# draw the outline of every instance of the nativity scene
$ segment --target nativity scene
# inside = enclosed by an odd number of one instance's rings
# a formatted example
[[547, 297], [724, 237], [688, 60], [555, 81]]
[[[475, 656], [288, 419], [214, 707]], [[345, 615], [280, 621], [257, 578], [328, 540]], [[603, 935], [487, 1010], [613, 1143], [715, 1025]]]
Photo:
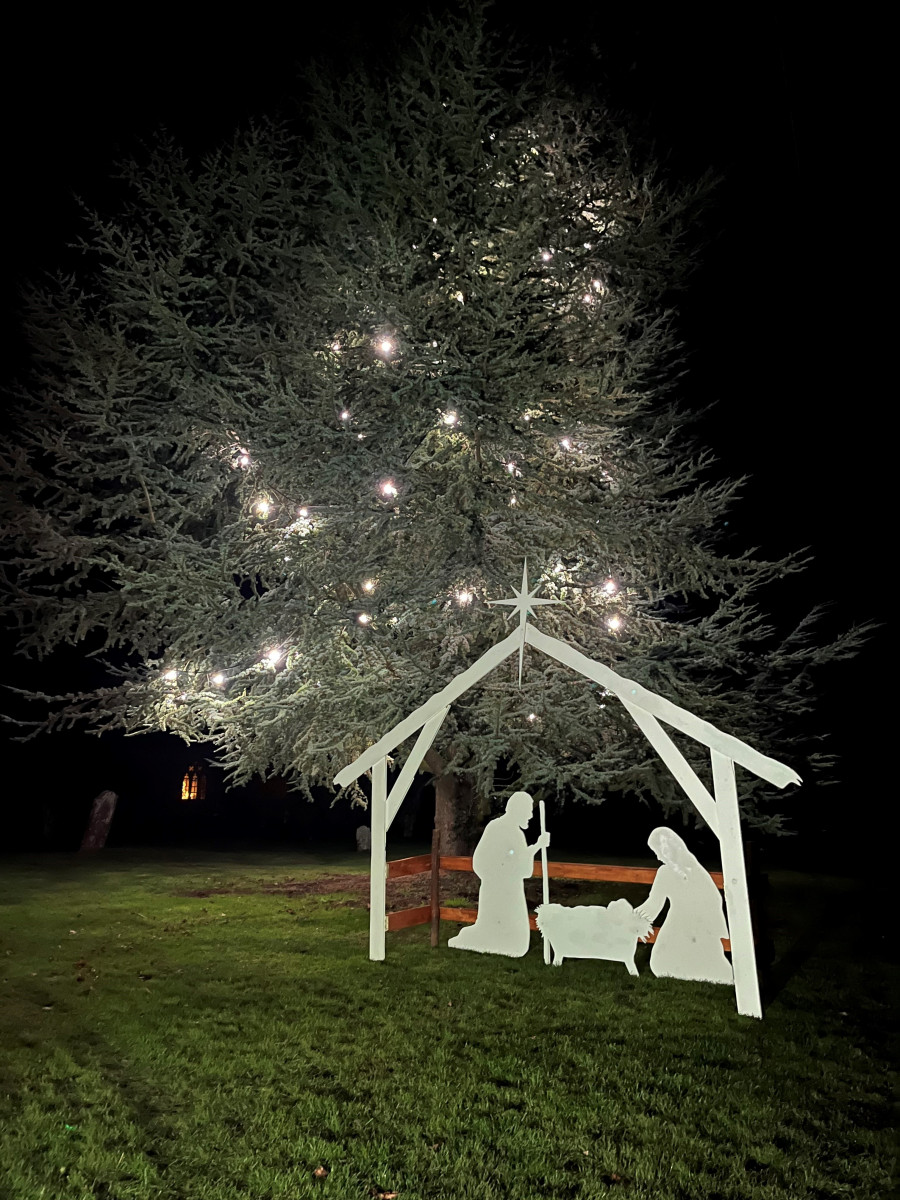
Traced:
[[[370, 960], [385, 959], [386, 909], [386, 834], [451, 705], [514, 654], [518, 655], [521, 684], [525, 645], [549, 656], [619, 699], [718, 840], [721, 852], [726, 912], [713, 880], [675, 832], [663, 827], [650, 834], [649, 845], [661, 862], [647, 899], [635, 909], [623, 899], [604, 906], [565, 907], [548, 904], [546, 854], [549, 838], [545, 831], [530, 845], [525, 833], [534, 804], [529, 793], [517, 792], [507, 800], [505, 812], [487, 825], [472, 863], [481, 883], [478, 920], [449, 941], [453, 948], [520, 957], [528, 951], [530, 928], [523, 886], [539, 850], [543, 859], [544, 902], [536, 917], [544, 942], [544, 961], [560, 965], [566, 957], [603, 958], [621, 962], [635, 975], [634, 950], [666, 903], [669, 911], [651, 952], [650, 966], [652, 974], [734, 985], [739, 1013], [762, 1017], [736, 786], [735, 763], [777, 787], [801, 783], [795, 771], [578, 650], [575, 646], [543, 633], [528, 621], [538, 605], [550, 603], [529, 590], [526, 563], [520, 587], [511, 599], [489, 602], [508, 605], [520, 617], [517, 630], [488, 649], [477, 662], [457, 676], [340, 771], [333, 782], [342, 788], [371, 771]], [[713, 786], [710, 792], [662, 726], [667, 725], [709, 748]], [[393, 787], [388, 793], [388, 756], [413, 733], [419, 735]], [[732, 962], [726, 958], [721, 939], [730, 939]]]

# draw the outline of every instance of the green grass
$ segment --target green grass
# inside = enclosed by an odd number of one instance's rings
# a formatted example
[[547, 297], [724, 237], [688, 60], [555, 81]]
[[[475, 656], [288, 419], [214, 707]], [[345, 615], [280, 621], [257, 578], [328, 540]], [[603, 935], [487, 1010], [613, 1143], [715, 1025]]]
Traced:
[[427, 927], [389, 935], [386, 963], [367, 961], [367, 914], [353, 891], [292, 896], [263, 890], [267, 883], [363, 868], [359, 857], [183, 854], [110, 850], [90, 858], [7, 859], [0, 884], [2, 1003], [0, 1007], [0, 1196], [5, 1200], [304, 1200], [365, 1200], [396, 1190], [402, 1200], [557, 1200], [878, 1198], [891, 1195], [891, 1057], [897, 1046], [890, 1001], [898, 979], [879, 904], [851, 883], [786, 875], [775, 877], [773, 900], [784, 984], [760, 1022], [737, 1016], [730, 989], [653, 979], [641, 949], [636, 980], [620, 964], [570, 961], [558, 970], [544, 968], [537, 943], [523, 961], [430, 950]]

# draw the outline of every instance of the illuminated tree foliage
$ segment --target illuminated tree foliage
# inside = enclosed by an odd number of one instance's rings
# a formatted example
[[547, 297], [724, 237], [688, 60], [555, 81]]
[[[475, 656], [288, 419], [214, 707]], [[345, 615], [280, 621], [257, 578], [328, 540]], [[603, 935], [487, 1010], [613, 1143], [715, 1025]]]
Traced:
[[[94, 729], [162, 730], [212, 742], [234, 781], [276, 771], [307, 788], [321, 783], [509, 631], [505, 609], [486, 606], [518, 584], [527, 553], [530, 579], [564, 604], [539, 610], [541, 627], [782, 760], [793, 745], [787, 718], [808, 706], [810, 667], [851, 647], [813, 648], [804, 628], [783, 643], [772, 637], [754, 604], [759, 587], [797, 568], [717, 549], [735, 484], [710, 481], [709, 459], [691, 449], [676, 400], [681, 351], [668, 304], [685, 276], [706, 182], [679, 191], [637, 158], [614, 121], [570, 95], [557, 79], [512, 65], [469, 15], [433, 23], [385, 75], [311, 76], [302, 126], [258, 125], [198, 164], [167, 141], [123, 171], [129, 197], [116, 219], [92, 218], [84, 242], [84, 274], [33, 290], [26, 318], [35, 359], [3, 492], [8, 598], [24, 649], [42, 656], [68, 642], [112, 651], [110, 687], [55, 700], [50, 726], [82, 721]], [[595, 802], [615, 789], [651, 795], [668, 810], [687, 804], [623, 709], [553, 662], [528, 651], [521, 689], [514, 658], [453, 708], [428, 763], [442, 781], [439, 814], [450, 838], [451, 812], [486, 806], [497, 782]]]

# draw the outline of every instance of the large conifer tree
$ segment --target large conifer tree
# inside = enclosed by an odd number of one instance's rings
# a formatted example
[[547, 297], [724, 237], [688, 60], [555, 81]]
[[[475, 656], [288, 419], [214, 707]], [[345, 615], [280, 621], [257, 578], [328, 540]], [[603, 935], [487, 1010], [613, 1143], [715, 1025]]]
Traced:
[[[676, 404], [681, 352], [667, 303], [685, 276], [704, 185], [677, 190], [637, 157], [614, 122], [573, 98], [555, 78], [509, 64], [474, 17], [442, 18], [382, 77], [310, 78], [303, 126], [260, 125], [197, 165], [169, 142], [124, 172], [131, 197], [116, 219], [93, 218], [84, 244], [86, 275], [35, 290], [27, 317], [36, 363], [5, 492], [9, 594], [24, 648], [43, 654], [66, 642], [103, 643], [119, 675], [105, 690], [61, 700], [50, 723], [82, 719], [97, 728], [163, 729], [212, 742], [235, 780], [274, 770], [308, 787], [322, 782], [508, 631], [504, 611], [485, 602], [508, 595], [528, 555], [530, 579], [563, 604], [540, 611], [540, 626], [769, 753], [788, 754], [785, 713], [804, 707], [810, 666], [834, 651], [810, 649], [802, 633], [776, 646], [754, 607], [756, 590], [794, 567], [725, 553], [717, 546], [734, 485], [709, 481], [708, 461], [691, 451]], [[667, 809], [686, 803], [624, 711], [556, 664], [529, 653], [521, 690], [512, 661], [454, 707], [427, 762], [438, 778], [439, 816], [450, 846], [453, 818], [489, 804], [497, 771], [534, 791], [599, 800], [612, 789], [652, 794]]]

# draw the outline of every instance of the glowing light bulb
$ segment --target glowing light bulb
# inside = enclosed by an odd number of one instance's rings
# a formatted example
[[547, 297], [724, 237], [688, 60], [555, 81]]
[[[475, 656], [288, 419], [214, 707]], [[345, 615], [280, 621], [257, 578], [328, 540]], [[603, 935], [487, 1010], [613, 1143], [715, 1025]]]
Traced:
[[474, 597], [473, 593], [467, 590], [462, 590], [457, 592], [456, 596], [457, 600], [460, 605], [468, 605], [472, 601]]
[[517, 497], [514, 495], [512, 495], [509, 502], [509, 506], [517, 506]]
[[238, 460], [239, 465], [243, 467], [248, 467], [251, 461], [250, 457], [246, 452], [242, 452]]
[[611, 595], [617, 594], [618, 586], [614, 580], [610, 578], [605, 581], [602, 589], [606, 594]]
[[527, 718], [528, 721], [534, 723], [537, 719], [537, 714], [533, 713], [530, 713]]
[[364, 591], [370, 593], [374, 590], [375, 586], [375, 581], [371, 579], [368, 579], [363, 582], [362, 586]]
[[458, 414], [453, 411], [443, 413], [442, 419], [443, 423], [448, 426], [453, 426], [457, 424], [459, 419]]
[[546, 262], [550, 261], [552, 258], [552, 253], [548, 251], [544, 251], [541, 256], [543, 261]]
[[331, 344], [332, 351], [337, 352], [341, 351], [341, 346], [340, 342], [336, 341]]
[[309, 515], [309, 509], [305, 506], [298, 509], [298, 515], [302, 518], [306, 519]]
[[438, 222], [437, 216], [432, 218], [432, 223], [435, 224], [439, 223]]
[[385, 338], [380, 342], [379, 347], [380, 351], [385, 354], [388, 354], [392, 352], [394, 348], [394, 344], [392, 340]]
[[349, 421], [351, 413], [345, 409], [340, 412], [340, 419], [343, 421]]
[[396, 497], [398, 494], [398, 490], [392, 481], [389, 480], [381, 485], [381, 492], [387, 497]]
[[219, 687], [224, 685], [226, 676], [222, 673], [218, 673], [212, 676], [212, 682], [215, 686]]
[[264, 656], [264, 660], [269, 666], [274, 668], [281, 659], [282, 655], [281, 650], [274, 648], [267, 651]]
[[592, 245], [591, 244], [586, 242], [583, 245], [585, 249], [590, 251], [592, 249]]
[[433, 348], [436, 348], [438, 346], [438, 342], [435, 340], [433, 340], [432, 343], [431, 342]]
[[464, 303], [465, 299], [464, 295], [462, 291], [458, 291], [454, 294], [454, 298], [460, 303]]
[[363, 625], [367, 625], [370, 621], [370, 616], [366, 613], [360, 613], [357, 618], [358, 623]]
[[572, 449], [572, 440], [568, 437], [564, 437], [560, 442], [561, 447], [567, 451]]
[[511, 460], [506, 464], [506, 469], [509, 474], [515, 475], [516, 471], [516, 465], [515, 461]]
[[592, 281], [592, 285], [596, 292], [601, 292], [603, 289], [603, 284], [601, 280], [596, 279]]
[[524, 414], [522, 419], [526, 422], [530, 422], [531, 418], [530, 414]]
[[610, 630], [615, 631], [619, 630], [622, 626], [622, 620], [619, 616], [615, 615], [607, 619], [607, 625]]
[[163, 674], [163, 679], [167, 681], [176, 681], [178, 672], [174, 669], [170, 669]]
[[365, 436], [364, 434], [360, 433], [357, 434], [357, 439], [360, 440], [364, 440]]

